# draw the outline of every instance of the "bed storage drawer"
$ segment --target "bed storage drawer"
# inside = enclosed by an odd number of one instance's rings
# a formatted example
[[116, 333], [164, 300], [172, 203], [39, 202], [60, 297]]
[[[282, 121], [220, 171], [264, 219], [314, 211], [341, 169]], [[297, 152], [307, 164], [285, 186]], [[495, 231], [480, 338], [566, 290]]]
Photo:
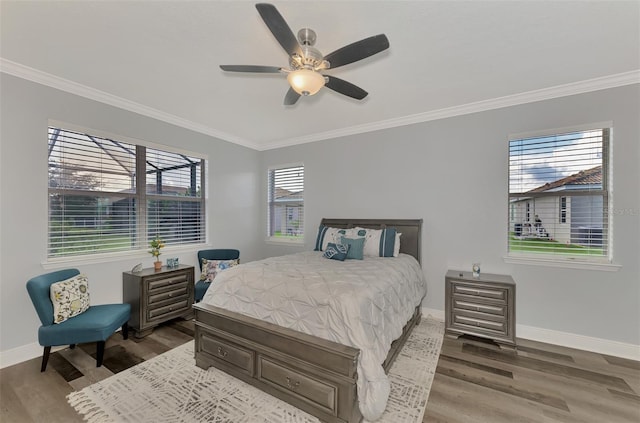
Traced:
[[310, 377], [309, 373], [304, 374], [284, 364], [271, 359], [271, 358], [260, 355], [258, 357], [258, 379], [263, 381], [276, 388], [287, 392], [306, 402], [310, 402], [322, 408], [327, 412], [334, 415], [336, 414], [336, 398], [338, 391], [338, 387], [327, 381]]
[[254, 376], [254, 364], [255, 352], [217, 337], [209, 335], [205, 333], [200, 333], [200, 351], [205, 353], [216, 359], [224, 362], [234, 367], [249, 376]]

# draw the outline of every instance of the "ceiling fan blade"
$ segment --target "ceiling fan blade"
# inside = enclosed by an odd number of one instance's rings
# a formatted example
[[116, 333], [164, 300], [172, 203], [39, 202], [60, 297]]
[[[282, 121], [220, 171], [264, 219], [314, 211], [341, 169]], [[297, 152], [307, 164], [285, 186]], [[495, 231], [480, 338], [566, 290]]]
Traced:
[[284, 103], [284, 105], [293, 105], [297, 102], [300, 97], [300, 93], [299, 95], [294, 89], [290, 87], [285, 96]]
[[324, 75], [328, 80], [324, 86], [335, 91], [341, 94], [351, 97], [355, 99], [360, 100], [364, 99], [368, 94], [368, 92], [353, 84], [341, 79], [332, 76]]
[[283, 71], [283, 69], [278, 67], [271, 66], [251, 65], [220, 65], [220, 68], [225, 71], [236, 72], [242, 72], [265, 73], [279, 73]]
[[374, 55], [389, 48], [389, 42], [385, 34], [379, 34], [353, 43], [339, 49], [325, 56], [324, 60], [329, 61], [331, 69], [358, 61], [370, 56]]
[[290, 56], [296, 54], [303, 58], [304, 56], [302, 50], [294, 34], [282, 16], [273, 4], [263, 3], [257, 3], [256, 7], [263, 20], [279, 43]]

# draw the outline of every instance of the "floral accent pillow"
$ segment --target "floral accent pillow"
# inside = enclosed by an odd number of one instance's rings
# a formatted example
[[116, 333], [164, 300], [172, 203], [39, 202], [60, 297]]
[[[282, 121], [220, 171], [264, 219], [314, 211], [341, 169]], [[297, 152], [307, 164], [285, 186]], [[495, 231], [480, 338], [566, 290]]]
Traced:
[[88, 279], [86, 275], [80, 274], [66, 280], [54, 283], [50, 285], [50, 296], [54, 310], [54, 323], [61, 323], [69, 319], [82, 313], [88, 309], [90, 305], [90, 301], [88, 285]]
[[239, 261], [238, 259], [228, 260], [209, 260], [202, 258], [202, 271], [201, 276], [199, 280], [204, 282], [209, 283], [213, 281], [219, 272], [238, 265]]

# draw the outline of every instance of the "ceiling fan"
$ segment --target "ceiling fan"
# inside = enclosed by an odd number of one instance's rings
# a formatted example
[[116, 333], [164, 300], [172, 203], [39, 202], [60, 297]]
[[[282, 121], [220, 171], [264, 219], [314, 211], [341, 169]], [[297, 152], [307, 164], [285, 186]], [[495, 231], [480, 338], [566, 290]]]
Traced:
[[297, 39], [282, 16], [273, 4], [257, 3], [256, 7], [263, 20], [274, 36], [289, 56], [289, 68], [255, 65], [221, 65], [220, 68], [225, 71], [236, 72], [269, 73], [286, 73], [290, 87], [284, 98], [284, 105], [294, 105], [300, 97], [316, 94], [323, 86], [339, 93], [358, 100], [364, 99], [368, 94], [365, 90], [347, 81], [320, 72], [332, 69], [355, 62], [376, 54], [389, 48], [388, 38], [383, 34], [372, 36], [345, 46], [333, 52], [323, 56], [321, 52], [313, 46], [316, 40], [316, 34], [312, 29], [304, 28], [299, 31]]

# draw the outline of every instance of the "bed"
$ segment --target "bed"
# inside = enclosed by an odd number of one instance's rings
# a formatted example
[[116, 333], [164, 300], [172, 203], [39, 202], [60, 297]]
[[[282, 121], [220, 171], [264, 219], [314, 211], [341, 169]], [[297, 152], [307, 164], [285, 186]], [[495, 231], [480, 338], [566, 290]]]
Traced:
[[[387, 372], [411, 331], [421, 318], [421, 301], [426, 290], [421, 295], [413, 294], [408, 311], [404, 310], [402, 320], [396, 329], [375, 335], [381, 338], [393, 334], [394, 339], [381, 342], [389, 348], [380, 356], [380, 347], [374, 346], [361, 349], [356, 347], [350, 334], [344, 343], [330, 339], [342, 340], [341, 335], [333, 335], [334, 328], [328, 333], [318, 326], [314, 329], [312, 320], [287, 327], [276, 324], [278, 318], [271, 315], [260, 318], [260, 311], [254, 313], [240, 308], [234, 311], [208, 303], [204, 301], [194, 305], [196, 322], [195, 335], [195, 364], [204, 369], [214, 366], [327, 422], [360, 422], [364, 415], [369, 419], [377, 417], [382, 412], [370, 410], [370, 394], [378, 384], [368, 367], [363, 364], [375, 357], [380, 360], [377, 366], [383, 372]], [[419, 265], [421, 257], [421, 232], [422, 220], [376, 219], [323, 219], [321, 223], [327, 227], [348, 229], [357, 227], [373, 229], [394, 228], [401, 234], [398, 259], [383, 258], [362, 261], [354, 260], [345, 266], [335, 266], [342, 271], [350, 266], [370, 281], [371, 275], [363, 273], [362, 264], [375, 269], [377, 265], [399, 267], [403, 261], [411, 264], [406, 272], [402, 266], [400, 273], [408, 273], [424, 284], [423, 275]], [[319, 260], [334, 261], [320, 258], [321, 252], [304, 252], [292, 255], [255, 262], [254, 267], [242, 265], [225, 275], [229, 279], [247, 279], [252, 272], [259, 274], [273, 268], [294, 269], [281, 277], [295, 280], [298, 276], [296, 260], [309, 262], [313, 271]], [[223, 279], [219, 285], [212, 285], [207, 294], [212, 303], [220, 302], [226, 289], [242, 297], [244, 288], [225, 288]], [[361, 412], [359, 392], [366, 392], [367, 406]], [[261, 310], [265, 304], [258, 302], [249, 302], [252, 308]], [[308, 281], [318, 276], [314, 273], [300, 278]], [[271, 301], [265, 293], [263, 303]], [[251, 286], [260, 285], [252, 279]], [[367, 371], [367, 377], [362, 377], [362, 371]], [[238, 273], [243, 266], [246, 273]], [[305, 292], [314, 290], [305, 286]]]

